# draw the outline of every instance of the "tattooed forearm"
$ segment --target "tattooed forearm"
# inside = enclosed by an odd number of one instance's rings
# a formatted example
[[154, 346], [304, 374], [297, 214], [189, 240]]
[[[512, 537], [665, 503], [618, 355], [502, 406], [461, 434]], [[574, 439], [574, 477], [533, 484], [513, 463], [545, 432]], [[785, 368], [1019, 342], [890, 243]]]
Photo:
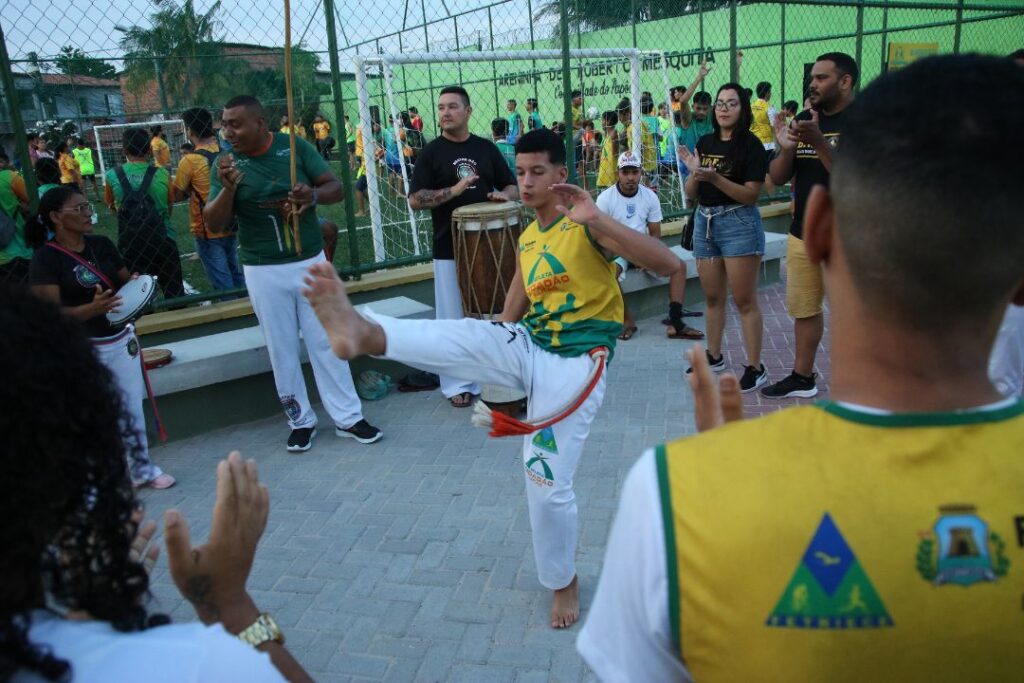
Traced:
[[411, 198], [414, 209], [428, 209], [433, 208], [448, 201], [452, 195], [451, 187], [438, 190], [423, 189], [413, 194]]
[[210, 623], [218, 621], [220, 616], [218, 608], [214, 601], [212, 582], [210, 575], [198, 575], [187, 578], [183, 592], [185, 597], [194, 607], [200, 619], [205, 623]]

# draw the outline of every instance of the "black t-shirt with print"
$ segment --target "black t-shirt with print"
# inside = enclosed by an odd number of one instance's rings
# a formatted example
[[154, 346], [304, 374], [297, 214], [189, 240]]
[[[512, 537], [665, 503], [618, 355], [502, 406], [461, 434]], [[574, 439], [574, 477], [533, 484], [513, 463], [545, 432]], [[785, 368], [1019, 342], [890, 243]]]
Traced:
[[[814, 185], [829, 185], [830, 174], [821, 162], [817, 151], [812, 146], [799, 142], [795, 153], [793, 186], [794, 196], [794, 214], [790, 231], [796, 238], [802, 238], [802, 222], [807, 200]], [[844, 119], [845, 110], [830, 116], [818, 111], [819, 128], [833, 150], [838, 147]], [[811, 120], [811, 114], [807, 109], [796, 116], [794, 120]]]
[[[714, 167], [721, 176], [740, 185], [752, 181], [763, 182], [768, 169], [768, 157], [763, 145], [758, 138], [745, 130], [744, 134], [738, 135], [727, 141], [720, 140], [714, 132], [701, 136], [696, 145], [702, 167]], [[698, 186], [698, 198], [700, 206], [718, 206], [736, 204], [736, 200], [708, 182], [700, 182]]]
[[[90, 303], [94, 298], [96, 284], [104, 290], [110, 289], [97, 274], [67, 254], [50, 246], [43, 246], [35, 251], [30, 267], [30, 284], [35, 285], [55, 285], [59, 287], [61, 306], [74, 307]], [[78, 256], [104, 274], [111, 283], [118, 284], [118, 273], [125, 265], [114, 244], [105, 236], [85, 235], [85, 246]], [[111, 326], [105, 315], [100, 314], [84, 322], [89, 334], [94, 337], [111, 336], [121, 331], [125, 326]]]
[[475, 203], [486, 202], [488, 193], [517, 183], [503, 156], [494, 143], [471, 133], [465, 142], [454, 142], [442, 136], [430, 141], [417, 158], [409, 192], [414, 193], [424, 189], [437, 190], [454, 186], [462, 178], [475, 173], [480, 179], [462, 194], [432, 209], [431, 213], [434, 233], [433, 255], [435, 259], [455, 259], [451, 231], [451, 215], [456, 208]]

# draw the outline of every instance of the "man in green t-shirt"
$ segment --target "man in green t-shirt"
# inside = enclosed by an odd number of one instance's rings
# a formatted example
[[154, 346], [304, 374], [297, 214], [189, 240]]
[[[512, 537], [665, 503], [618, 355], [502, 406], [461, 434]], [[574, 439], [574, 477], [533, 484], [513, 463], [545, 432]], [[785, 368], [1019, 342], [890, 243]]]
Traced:
[[316, 434], [317, 417], [309, 402], [300, 364], [299, 331], [304, 339], [322, 402], [336, 425], [336, 435], [371, 444], [381, 438], [382, 432], [365, 421], [348, 365], [332, 355], [325, 332], [302, 293], [303, 278], [311, 265], [324, 260], [322, 235], [315, 211], [315, 206], [343, 201], [343, 189], [316, 148], [302, 138], [295, 138], [297, 183], [291, 184], [289, 135], [269, 131], [263, 105], [252, 96], [238, 96], [226, 103], [222, 116], [224, 136], [233, 149], [218, 155], [203, 216], [206, 225], [213, 230], [225, 230], [237, 218], [241, 260], [250, 299], [266, 341], [278, 394], [292, 431], [287, 444], [288, 451], [308, 451]]
[[132, 128], [125, 131], [123, 139], [123, 149], [127, 162], [109, 170], [105, 175], [105, 204], [118, 215], [118, 248], [130, 272], [155, 275], [166, 299], [185, 296], [180, 257], [170, 217], [173, 204], [172, 187], [167, 169], [157, 167], [152, 174], [147, 194], [151, 198], [162, 225], [155, 228], [146, 222], [143, 216], [124, 216], [122, 209], [125, 192], [118, 174], [121, 170], [132, 190], [140, 190], [148, 169], [153, 168], [150, 137], [146, 129]]

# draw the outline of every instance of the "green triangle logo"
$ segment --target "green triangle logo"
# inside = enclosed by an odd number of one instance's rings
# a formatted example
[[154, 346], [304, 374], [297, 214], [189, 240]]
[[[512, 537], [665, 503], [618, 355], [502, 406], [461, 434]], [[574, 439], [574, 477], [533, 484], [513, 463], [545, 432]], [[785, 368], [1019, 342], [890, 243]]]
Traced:
[[790, 581], [765, 624], [771, 627], [849, 629], [890, 627], [895, 624], [864, 569], [829, 514], [825, 513]]
[[[527, 284], [531, 284], [537, 279], [541, 279], [556, 274], [561, 274], [566, 272], [565, 268], [557, 258], [548, 251], [548, 245], [544, 245], [542, 252], [538, 255], [537, 260], [528, 275]], [[542, 264], [546, 264], [546, 269], [538, 272], [538, 269]]]
[[532, 444], [553, 454], [558, 454], [557, 444], [551, 427], [547, 427], [536, 433], [532, 441]]

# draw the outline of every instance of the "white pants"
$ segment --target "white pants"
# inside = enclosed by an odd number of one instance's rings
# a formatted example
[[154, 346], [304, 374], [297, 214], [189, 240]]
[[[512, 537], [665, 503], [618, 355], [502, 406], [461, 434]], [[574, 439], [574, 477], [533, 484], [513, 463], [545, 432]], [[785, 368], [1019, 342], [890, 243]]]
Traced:
[[302, 295], [303, 279], [312, 264], [326, 260], [321, 253], [314, 257], [300, 262], [272, 265], [244, 266], [244, 274], [251, 302], [267, 345], [277, 391], [291, 429], [315, 427], [317, 419], [309, 401], [300, 363], [299, 334], [301, 330], [322, 402], [337, 427], [348, 428], [362, 419], [360, 399], [356, 393], [348, 363], [337, 358], [331, 349], [326, 333], [306, 298]]
[[1024, 393], [1024, 308], [1011, 304], [1006, 311], [990, 356], [989, 376], [998, 391], [1006, 397], [1022, 397]]
[[[439, 320], [446, 319], [462, 319], [464, 314], [455, 261], [448, 259], [434, 259], [434, 275], [435, 318]], [[456, 378], [452, 376], [440, 374], [440, 388], [445, 398], [450, 398], [466, 392], [476, 395], [480, 394], [480, 388], [477, 383]]]
[[[386, 357], [428, 371], [487, 384], [496, 384], [527, 392], [529, 418], [552, 413], [582, 388], [593, 362], [588, 355], [569, 358], [556, 355], [536, 346], [522, 326], [469, 319], [453, 321], [403, 320], [373, 315], [386, 334]], [[565, 588], [575, 576], [575, 557], [577, 541], [577, 507], [573, 487], [573, 477], [593, 420], [603, 400], [606, 378], [602, 375], [600, 382], [578, 410], [552, 427], [524, 437], [522, 454], [535, 558], [540, 583], [551, 590]]]
[[94, 349], [98, 359], [111, 372], [120, 391], [125, 413], [125, 422], [122, 426], [122, 430], [135, 434], [138, 443], [126, 443], [127, 463], [130, 477], [133, 485], [141, 485], [149, 482], [162, 474], [162, 470], [150, 460], [143, 407], [143, 401], [146, 396], [140, 346], [132, 325], [128, 325], [120, 334], [110, 337], [93, 339]]

